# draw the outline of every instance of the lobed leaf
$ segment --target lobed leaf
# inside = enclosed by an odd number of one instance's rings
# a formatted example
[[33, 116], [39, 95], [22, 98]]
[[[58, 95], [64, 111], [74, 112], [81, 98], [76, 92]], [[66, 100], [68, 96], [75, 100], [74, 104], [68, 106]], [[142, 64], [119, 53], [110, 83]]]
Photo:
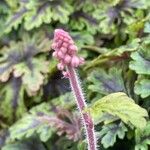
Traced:
[[133, 70], [138, 74], [146, 74], [150, 75], [150, 68], [149, 70], [150, 61], [144, 58], [145, 57], [138, 52], [135, 52], [131, 54], [131, 59], [132, 57], [133, 61], [131, 61], [129, 67], [131, 67], [129, 68]]
[[21, 141], [15, 142], [11, 144], [7, 144], [1, 149], [4, 150], [34, 150], [32, 149], [41, 150], [46, 150], [43, 144], [42, 143], [42, 142], [35, 138], [36, 139], [32, 138], [29, 138], [31, 139]]
[[134, 90], [136, 94], [141, 95], [142, 98], [146, 98], [146, 97], [150, 96], [150, 80], [145, 78], [146, 79], [138, 79], [135, 84]]
[[127, 124], [131, 124], [137, 128], [141, 128], [141, 129], [145, 127], [146, 125], [146, 119], [143, 117], [147, 117], [148, 115], [147, 111], [143, 108], [142, 108], [138, 105], [134, 103], [134, 101], [125, 94], [121, 92], [116, 93], [110, 94], [97, 101], [90, 106], [90, 107], [86, 110], [90, 112], [92, 117], [94, 118], [96, 124], [97, 123], [99, 122], [99, 117], [100, 119], [103, 114], [104, 113], [108, 113], [114, 116], [116, 116], [120, 119], [125, 123]]
[[149, 123], [148, 121], [146, 126], [142, 131], [138, 129], [136, 129], [135, 135], [135, 139], [136, 143], [135, 150], [148, 150], [149, 149], [150, 141], [150, 121]]
[[108, 72], [108, 74], [105, 70], [101, 69], [97, 69], [91, 72], [89, 76], [88, 77], [88, 81], [92, 83], [88, 86], [88, 89], [94, 92], [101, 93], [99, 94], [105, 95], [116, 92], [125, 92], [126, 90], [125, 91], [124, 81], [122, 75], [122, 70], [117, 68], [111, 68]]
[[108, 124], [102, 127], [102, 129], [99, 133], [99, 134], [101, 141], [102, 145], [103, 143], [104, 148], [109, 148], [107, 147], [113, 146], [116, 141], [116, 139], [117, 137], [121, 139], [123, 139], [125, 136], [125, 132], [126, 132], [128, 131], [124, 124], [122, 122], [118, 124], [114, 123]]
[[22, 84], [26, 86], [25, 87], [29, 95], [35, 95], [42, 85], [43, 85], [45, 77], [49, 70], [49, 63], [46, 59], [46, 55], [40, 55], [36, 58], [37, 55], [49, 50], [50, 41], [43, 32], [37, 32], [39, 33], [35, 34], [31, 37], [30, 36], [26, 34], [22, 37], [22, 41], [18, 42], [12, 41], [6, 48], [6, 46], [2, 48], [1, 52], [0, 63], [0, 81], [5, 82], [12, 76], [12, 72], [14, 77], [21, 77], [23, 82]]

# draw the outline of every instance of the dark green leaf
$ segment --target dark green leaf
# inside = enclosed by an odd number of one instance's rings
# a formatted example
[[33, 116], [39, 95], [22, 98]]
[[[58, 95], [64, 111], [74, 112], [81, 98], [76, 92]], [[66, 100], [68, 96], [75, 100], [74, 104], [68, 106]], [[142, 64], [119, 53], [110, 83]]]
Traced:
[[116, 141], [116, 139], [117, 137], [121, 139], [123, 139], [125, 136], [125, 132], [127, 132], [127, 129], [123, 123], [115, 124], [117, 123], [110, 123], [112, 124], [108, 124], [102, 127], [102, 129], [99, 133], [101, 140], [101, 142], [105, 148], [107, 148], [111, 146], [113, 146]]

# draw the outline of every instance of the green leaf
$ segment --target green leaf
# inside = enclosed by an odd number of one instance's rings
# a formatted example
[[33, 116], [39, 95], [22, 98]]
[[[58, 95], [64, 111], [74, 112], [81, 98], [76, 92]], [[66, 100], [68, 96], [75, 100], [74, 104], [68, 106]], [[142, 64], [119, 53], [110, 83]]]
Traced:
[[145, 38], [144, 37], [142, 44], [139, 46], [138, 51], [134, 52], [131, 54], [131, 58], [133, 59], [130, 63], [129, 67], [131, 67], [129, 68], [133, 70], [138, 74], [145, 74], [150, 75], [150, 71], [149, 67], [150, 63], [150, 50], [149, 52], [150, 46], [150, 38], [149, 36]]
[[102, 145], [103, 143], [104, 148], [109, 148], [107, 147], [113, 146], [116, 141], [116, 139], [117, 137], [121, 139], [123, 139], [125, 136], [125, 132], [127, 132], [128, 131], [124, 124], [122, 122], [118, 124], [114, 123], [108, 124], [103, 126], [101, 132], [100, 130], [99, 134], [101, 141]]
[[96, 66], [101, 65], [107, 62], [110, 63], [113, 61], [123, 60], [128, 58], [127, 54], [129, 53], [129, 54], [134, 51], [137, 50], [138, 46], [139, 46], [139, 42], [141, 41], [140, 39], [136, 39], [134, 40], [129, 44], [127, 44], [117, 48], [110, 50], [112, 49], [108, 49], [108, 52], [104, 53], [105, 54], [100, 55], [88, 63], [87, 64], [85, 67], [85, 69], [89, 69]]
[[10, 136], [9, 140], [13, 140], [14, 141], [15, 139], [19, 139], [19, 140], [31, 137], [35, 135], [38, 135], [41, 140], [42, 141], [44, 142], [48, 140], [52, 135], [55, 130], [54, 128], [53, 128], [48, 124], [40, 120], [40, 114], [44, 115], [48, 115], [53, 114], [51, 110], [50, 112], [51, 106], [45, 103], [42, 103], [42, 104], [30, 110], [30, 114], [25, 114], [22, 119], [21, 119], [12, 126], [11, 126], [9, 130], [10, 132]]
[[[19, 140], [28, 138], [33, 136], [37, 136], [39, 137], [41, 141], [45, 142], [48, 141], [49, 137], [50, 139], [54, 133], [57, 133], [59, 136], [64, 135], [70, 140], [77, 141], [79, 140], [81, 136], [81, 131], [80, 133], [81, 127], [80, 117], [75, 113], [73, 115], [71, 112], [66, 109], [67, 107], [60, 106], [61, 104], [59, 106], [53, 102], [55, 99], [50, 103], [43, 103], [39, 105], [34, 107], [30, 110], [28, 114], [26, 114], [19, 120], [9, 128], [10, 134], [9, 142], [10, 141], [14, 141], [17, 139]], [[67, 103], [69, 102], [65, 101], [66, 104], [64, 105], [69, 104]]]
[[[52, 20], [57, 21], [58, 21], [63, 24], [68, 22], [69, 18], [68, 18], [73, 9], [71, 5], [68, 3], [62, 3], [60, 0], [56, 1], [51, 1], [45, 0], [43, 1], [32, 0], [28, 1], [21, 1], [19, 2], [20, 6], [17, 10], [13, 11], [12, 12], [7, 22], [6, 23], [7, 29], [6, 27], [6, 32], [8, 32], [12, 30], [12, 28], [13, 28], [17, 29], [19, 24], [23, 24], [25, 28], [25, 29], [30, 30], [38, 27], [45, 23], [47, 24], [51, 23]], [[24, 22], [23, 20], [24, 18]]]
[[148, 121], [146, 126], [142, 131], [138, 129], [136, 129], [135, 135], [135, 139], [136, 143], [135, 150], [148, 150], [148, 148], [149, 150], [148, 145], [150, 145], [150, 121]]
[[88, 110], [91, 114], [92, 118], [94, 118], [96, 124], [97, 123], [99, 122], [99, 118], [101, 118], [101, 117], [104, 113], [108, 113], [114, 116], [116, 116], [120, 119], [125, 123], [127, 124], [131, 124], [137, 128], [144, 128], [146, 125], [146, 119], [143, 117], [147, 117], [148, 115], [147, 111], [143, 108], [142, 109], [139, 105], [135, 104], [135, 102], [124, 93], [121, 92], [110, 94], [107, 96], [106, 96], [92, 104], [91, 107], [87, 108], [87, 112]]
[[[145, 1], [144, 2], [141, 0], [140, 1], [136, 0], [123, 1], [121, 0], [114, 0], [112, 1], [101, 1], [101, 2], [98, 8], [94, 10], [93, 16], [97, 19], [99, 20], [99, 31], [100, 31], [105, 34], [111, 34], [115, 35], [122, 30], [125, 31], [129, 25], [132, 25], [130, 24], [140, 21], [138, 20], [144, 18], [144, 14], [143, 10], [147, 8], [149, 8], [148, 7]], [[121, 24], [124, 24], [124, 26], [119, 27], [120, 23]], [[131, 14], [133, 15], [128, 15]], [[119, 31], [118, 29], [119, 28]]]
[[0, 113], [3, 117], [7, 118], [9, 122], [11, 122], [21, 117], [23, 113], [27, 112], [26, 111], [26, 108], [23, 97], [24, 95], [24, 88], [22, 86], [22, 82], [20, 78], [11, 78], [9, 82], [2, 86], [1, 89], [0, 93], [2, 97], [2, 100], [0, 102]]
[[146, 79], [138, 79], [135, 84], [134, 90], [136, 94], [141, 95], [142, 98], [146, 98], [146, 97], [150, 96], [150, 80], [145, 78]]
[[72, 92], [68, 92], [58, 97], [53, 99], [52, 104], [56, 105], [57, 107], [57, 105], [61, 106], [66, 109], [69, 109], [75, 106], [76, 106], [76, 105], [73, 94]]
[[33, 149], [40, 150], [46, 150], [44, 146], [41, 141], [40, 141], [37, 139], [31, 138], [23, 141], [13, 142], [15, 143], [5, 145], [2, 149], [3, 150], [35, 150]]
[[70, 21], [70, 26], [71, 26], [73, 30], [77, 30], [82, 31], [85, 29], [91, 34], [95, 34], [97, 29], [98, 22], [96, 18], [92, 16], [92, 14], [86, 12], [76, 11], [78, 12], [74, 12], [73, 16], [72, 14], [72, 19]]
[[9, 46], [6, 46], [1, 49], [0, 66], [0, 79], [2, 82], [6, 82], [12, 75], [12, 73], [14, 77], [21, 77], [26, 90], [27, 91], [29, 95], [33, 95], [37, 94], [37, 91], [39, 91], [44, 82], [44, 80], [49, 70], [49, 64], [50, 66], [49, 60], [48, 62], [45, 54], [44, 56], [44, 52], [47, 52], [50, 48], [51, 41], [47, 38], [44, 32], [37, 32], [39, 33], [35, 33], [31, 38], [28, 34], [23, 34], [22, 40], [18, 42], [12, 41], [9, 44]]
[[7, 4], [8, 4], [11, 9], [16, 9], [19, 2], [19, 0], [5, 0]]
[[103, 69], [97, 69], [92, 71], [88, 77], [88, 81], [91, 83], [88, 87], [88, 89], [89, 89], [94, 92], [101, 93], [99, 94], [105, 95], [116, 92], [125, 92], [126, 90], [125, 91], [124, 81], [122, 75], [122, 70], [117, 68], [113, 68], [109, 69], [108, 73]]
[[150, 22], [147, 22], [145, 25], [144, 32], [146, 33], [150, 33]]
[[6, 28], [5, 23], [7, 20], [8, 16], [10, 12], [10, 10], [5, 1], [0, 1], [0, 39], [2, 35], [3, 36], [5, 29]]
[[137, 72], [135, 73], [142, 74], [146, 74], [150, 75], [150, 71], [149, 67], [150, 65], [150, 61], [144, 58], [144, 56], [142, 56], [139, 52], [135, 52], [131, 54], [131, 59], [132, 57], [133, 61], [131, 61], [129, 66], [130, 68], [131, 69], [135, 71]]
[[12, 28], [17, 29], [19, 25], [23, 22], [23, 19], [26, 14], [26, 13], [28, 10], [24, 7], [19, 7], [17, 11], [13, 12], [9, 15], [9, 17], [5, 23], [5, 27], [7, 28], [4, 29], [5, 33], [9, 33], [12, 29]]
[[79, 32], [72, 32], [71, 34], [77, 45], [77, 46], [81, 47], [85, 45], [86, 44], [90, 45], [94, 44], [94, 39], [92, 35], [90, 34], [88, 33], [90, 32], [84, 31], [83, 30]]

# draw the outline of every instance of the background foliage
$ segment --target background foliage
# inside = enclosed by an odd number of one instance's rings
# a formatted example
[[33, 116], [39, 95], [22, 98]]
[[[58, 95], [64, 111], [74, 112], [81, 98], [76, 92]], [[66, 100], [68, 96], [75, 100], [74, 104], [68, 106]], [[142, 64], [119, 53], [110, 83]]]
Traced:
[[7, 150], [86, 150], [86, 145], [82, 131], [82, 126], [78, 112], [74, 103], [74, 99], [70, 91], [70, 87], [67, 79], [63, 78], [62, 74], [57, 70], [56, 66], [57, 62], [52, 58], [51, 45], [54, 28], [63, 28], [71, 34], [76, 43], [79, 48], [79, 53], [85, 58], [86, 62], [79, 70], [89, 105], [85, 111], [88, 111], [94, 119], [98, 144], [101, 150], [148, 150], [150, 147], [150, 123], [149, 119], [150, 105], [150, 11], [150, 0], [0, 0], [0, 149]]

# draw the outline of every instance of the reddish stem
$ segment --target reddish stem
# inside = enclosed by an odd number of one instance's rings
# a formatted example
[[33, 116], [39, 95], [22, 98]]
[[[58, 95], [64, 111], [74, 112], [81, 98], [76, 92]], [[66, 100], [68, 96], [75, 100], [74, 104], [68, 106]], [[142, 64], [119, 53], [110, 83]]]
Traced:
[[81, 114], [82, 119], [83, 123], [86, 133], [87, 140], [88, 144], [88, 150], [94, 150], [98, 149], [96, 147], [96, 140], [94, 131], [94, 127], [92, 119], [88, 113], [83, 113], [84, 108], [87, 106], [85, 102], [85, 100], [80, 84], [79, 79], [74, 68], [70, 66], [67, 66], [67, 68], [69, 76], [70, 82], [72, 89], [73, 92], [76, 99], [76, 102], [78, 107]]

